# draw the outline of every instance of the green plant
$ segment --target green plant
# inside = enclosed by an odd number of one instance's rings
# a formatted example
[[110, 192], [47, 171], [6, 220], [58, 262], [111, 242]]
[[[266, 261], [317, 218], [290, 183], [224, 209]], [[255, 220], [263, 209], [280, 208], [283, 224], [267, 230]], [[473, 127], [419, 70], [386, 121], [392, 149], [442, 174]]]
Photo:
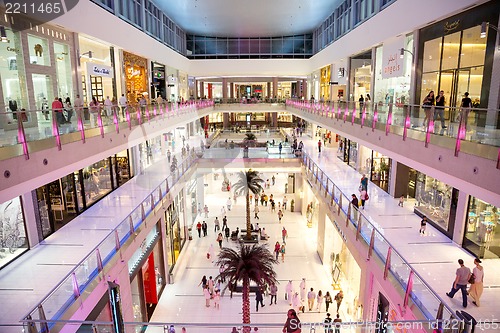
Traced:
[[[254, 282], [259, 288], [266, 284], [277, 284], [276, 273], [274, 270], [273, 265], [278, 263], [274, 256], [265, 245], [248, 245], [240, 244], [238, 251], [233, 249], [224, 247], [220, 252], [216, 261], [216, 265], [225, 268], [216, 279], [222, 278], [228, 281], [228, 286], [236, 286], [238, 281], [242, 281], [242, 314], [243, 324], [250, 324], [250, 281]], [[250, 326], [243, 326], [243, 333], [250, 333]]]
[[261, 185], [264, 181], [259, 176], [259, 172], [250, 169], [246, 171], [241, 171], [238, 175], [238, 180], [233, 186], [234, 191], [238, 195], [244, 195], [246, 198], [246, 240], [252, 240], [251, 233], [250, 207], [250, 201], [249, 197], [251, 192], [254, 196], [262, 191], [262, 185]]
[[248, 141], [255, 141], [257, 139], [255, 135], [256, 134], [250, 133], [246, 133], [245, 135], [245, 139], [243, 140]]

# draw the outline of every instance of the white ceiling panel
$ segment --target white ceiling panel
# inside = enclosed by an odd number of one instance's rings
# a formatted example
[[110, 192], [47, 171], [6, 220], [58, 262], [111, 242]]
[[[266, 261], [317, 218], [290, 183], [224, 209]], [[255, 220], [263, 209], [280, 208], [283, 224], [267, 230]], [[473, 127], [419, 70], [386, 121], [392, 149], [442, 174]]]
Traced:
[[157, 6], [161, 9], [178, 25], [185, 31], [190, 34], [219, 37], [263, 37], [282, 36], [309, 33], [316, 28], [329, 16], [342, 0], [255, 0], [251, 1], [233, 0], [153, 0]]

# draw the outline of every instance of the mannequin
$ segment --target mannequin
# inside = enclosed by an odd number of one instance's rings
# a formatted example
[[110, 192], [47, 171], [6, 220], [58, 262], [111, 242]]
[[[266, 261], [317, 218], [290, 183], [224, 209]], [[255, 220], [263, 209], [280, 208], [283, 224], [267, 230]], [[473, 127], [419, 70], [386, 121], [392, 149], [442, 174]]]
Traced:
[[12, 112], [13, 114], [13, 118], [16, 119], [17, 119], [17, 109], [18, 111], [17, 101], [13, 99], [9, 98], [9, 108]]

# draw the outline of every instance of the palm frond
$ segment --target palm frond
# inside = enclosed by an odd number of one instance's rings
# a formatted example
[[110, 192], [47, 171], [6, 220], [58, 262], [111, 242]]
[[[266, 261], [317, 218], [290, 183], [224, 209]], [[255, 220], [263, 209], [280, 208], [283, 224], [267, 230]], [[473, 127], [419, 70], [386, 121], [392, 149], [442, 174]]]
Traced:
[[239, 195], [246, 195], [250, 192], [254, 194], [260, 193], [262, 189], [262, 184], [265, 181], [259, 177], [258, 171], [250, 170], [239, 172], [237, 182], [233, 184], [233, 188], [235, 192]]

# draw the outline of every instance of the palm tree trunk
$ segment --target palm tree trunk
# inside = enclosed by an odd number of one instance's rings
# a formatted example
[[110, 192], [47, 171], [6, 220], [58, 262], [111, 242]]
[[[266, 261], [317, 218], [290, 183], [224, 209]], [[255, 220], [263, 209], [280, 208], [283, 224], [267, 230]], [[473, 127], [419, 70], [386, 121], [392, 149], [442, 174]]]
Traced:
[[246, 198], [246, 238], [247, 240], [251, 240], [252, 239], [251, 232], [251, 225], [250, 210], [250, 206], [249, 191], [247, 191]]
[[[244, 278], [243, 280], [242, 291], [242, 308], [243, 320], [243, 324], [250, 324], [250, 300], [249, 296], [250, 290], [249, 291], [250, 283], [250, 282], [248, 278]], [[243, 333], [250, 333], [251, 331], [251, 327], [249, 326], [243, 326]]]

